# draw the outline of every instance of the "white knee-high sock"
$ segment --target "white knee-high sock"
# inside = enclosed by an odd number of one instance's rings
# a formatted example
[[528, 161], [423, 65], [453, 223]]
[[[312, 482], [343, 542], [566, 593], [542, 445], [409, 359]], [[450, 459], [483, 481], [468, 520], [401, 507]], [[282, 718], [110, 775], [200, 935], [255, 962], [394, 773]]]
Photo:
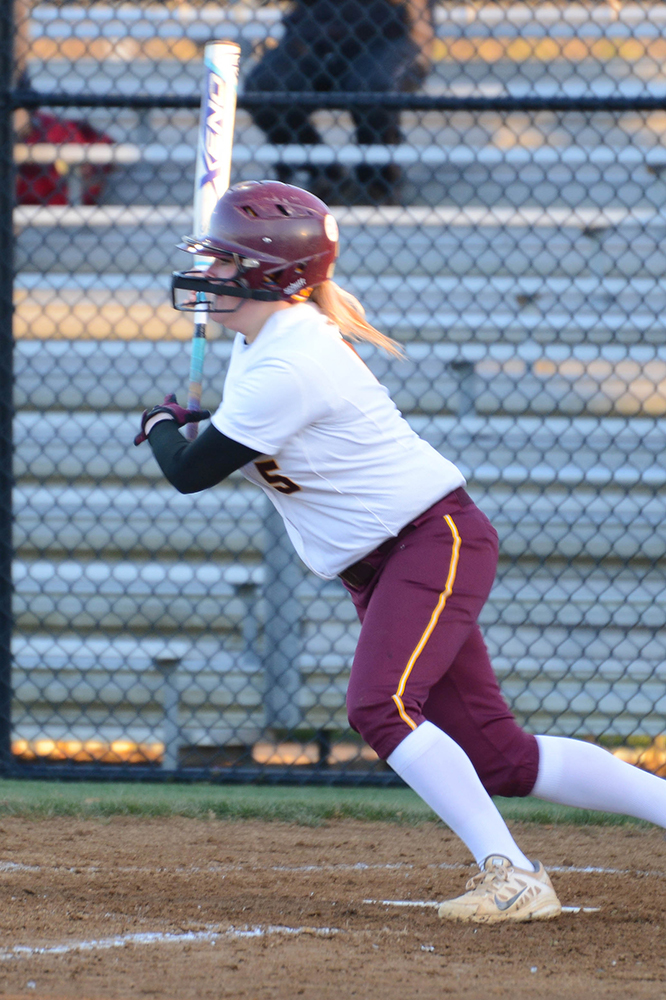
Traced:
[[404, 739], [388, 758], [388, 763], [400, 776], [433, 810], [467, 846], [479, 865], [490, 855], [496, 854], [506, 856], [516, 868], [531, 871], [533, 866], [515, 843], [503, 819], [482, 784], [469, 758], [457, 743], [432, 723], [426, 721]]
[[621, 760], [599, 746], [574, 739], [537, 735], [540, 756], [537, 781], [531, 794], [539, 798], [556, 803], [612, 813], [619, 813], [646, 820], [666, 828], [666, 781]]

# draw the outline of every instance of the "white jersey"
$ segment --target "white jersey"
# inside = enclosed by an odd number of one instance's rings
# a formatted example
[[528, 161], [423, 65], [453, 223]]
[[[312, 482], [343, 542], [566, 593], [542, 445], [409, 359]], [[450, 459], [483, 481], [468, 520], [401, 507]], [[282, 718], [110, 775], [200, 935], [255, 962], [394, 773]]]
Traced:
[[249, 346], [241, 334], [235, 337], [221, 405], [211, 419], [214, 426], [222, 433], [264, 455], [243, 467], [242, 473], [265, 491], [284, 519], [289, 536], [302, 561], [321, 578], [330, 579], [366, 555], [446, 494], [466, 483], [461, 472], [412, 430], [380, 383], [328, 319], [311, 303], [302, 303], [272, 314], [255, 340]]

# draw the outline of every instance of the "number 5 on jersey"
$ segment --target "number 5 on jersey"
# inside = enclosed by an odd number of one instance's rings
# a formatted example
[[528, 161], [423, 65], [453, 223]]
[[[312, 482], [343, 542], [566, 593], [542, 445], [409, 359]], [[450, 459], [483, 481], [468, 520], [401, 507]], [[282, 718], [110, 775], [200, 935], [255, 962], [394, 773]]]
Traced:
[[[272, 459], [259, 461], [254, 463], [259, 473], [265, 481], [279, 492], [285, 494], [291, 494], [300, 491], [300, 487], [290, 479], [280, 473], [278, 464]], [[274, 473], [278, 470], [278, 474]]]

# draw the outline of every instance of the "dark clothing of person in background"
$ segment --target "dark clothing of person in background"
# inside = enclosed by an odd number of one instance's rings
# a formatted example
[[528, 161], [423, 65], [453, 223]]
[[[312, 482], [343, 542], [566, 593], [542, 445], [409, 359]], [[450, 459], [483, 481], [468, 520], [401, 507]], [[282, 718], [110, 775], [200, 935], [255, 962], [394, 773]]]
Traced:
[[[418, 89], [429, 70], [433, 35], [432, 0], [298, 0], [284, 19], [284, 36], [275, 48], [267, 48], [260, 61], [249, 74], [245, 86], [246, 92], [338, 92], [367, 93], [408, 92]], [[285, 108], [268, 105], [253, 112], [254, 121], [266, 134], [269, 141], [276, 144], [316, 144], [323, 140], [310, 120], [310, 112], [295, 105]], [[353, 109], [351, 113], [356, 127], [355, 136], [359, 144], [396, 144], [402, 141], [398, 110], [377, 106]], [[382, 167], [362, 165], [355, 170], [356, 180], [367, 200], [388, 203], [395, 201], [400, 179], [400, 169], [393, 163]], [[346, 173], [340, 165], [310, 169], [310, 189], [325, 201], [344, 201]], [[293, 171], [287, 165], [278, 165], [278, 178], [289, 183]]]

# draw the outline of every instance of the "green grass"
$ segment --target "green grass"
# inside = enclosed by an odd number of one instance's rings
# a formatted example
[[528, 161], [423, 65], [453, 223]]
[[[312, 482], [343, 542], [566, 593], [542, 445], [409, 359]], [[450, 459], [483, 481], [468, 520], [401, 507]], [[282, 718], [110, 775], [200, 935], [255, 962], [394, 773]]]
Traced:
[[[180, 816], [201, 819], [284, 821], [311, 826], [342, 818], [416, 825], [437, 820], [429, 808], [409, 789], [271, 786], [194, 784], [78, 782], [0, 780], [0, 816], [14, 816], [33, 819], [61, 816], [102, 819], [114, 816], [133, 816], [145, 818]], [[497, 798], [496, 802], [505, 819], [542, 824], [611, 825], [639, 822], [626, 817], [557, 806], [531, 799], [509, 799]]]

